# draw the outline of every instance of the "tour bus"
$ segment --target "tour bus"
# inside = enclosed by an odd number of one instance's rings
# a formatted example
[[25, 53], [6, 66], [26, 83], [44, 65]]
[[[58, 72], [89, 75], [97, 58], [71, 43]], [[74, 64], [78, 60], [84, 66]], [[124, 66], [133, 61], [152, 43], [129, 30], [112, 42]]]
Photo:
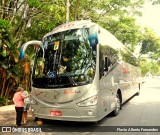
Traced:
[[35, 57], [32, 72], [31, 86], [32, 108], [33, 113], [36, 118], [56, 120], [71, 121], [96, 122], [103, 118], [108, 114], [112, 112], [115, 116], [119, 114], [122, 104], [134, 95], [139, 94], [140, 90], [140, 77], [139, 60], [114, 36], [108, 31], [97, 24], [87, 20], [80, 21], [74, 21], [63, 24], [55, 28], [43, 37], [42, 41], [33, 40], [22, 45], [20, 52], [20, 58], [24, 58], [25, 51], [28, 45], [35, 45], [37, 48], [35, 53]]

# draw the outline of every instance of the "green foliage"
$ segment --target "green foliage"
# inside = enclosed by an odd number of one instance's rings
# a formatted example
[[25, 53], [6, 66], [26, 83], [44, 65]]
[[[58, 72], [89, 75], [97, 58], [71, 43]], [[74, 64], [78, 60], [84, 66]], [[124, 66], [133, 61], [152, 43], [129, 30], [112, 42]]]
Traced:
[[152, 75], [156, 75], [160, 74], [160, 67], [157, 62], [151, 62], [151, 66], [150, 67]]
[[3, 106], [8, 104], [8, 99], [4, 97], [0, 97], [0, 106]]
[[117, 20], [113, 21], [113, 23], [111, 23], [109, 28], [112, 33], [125, 45], [133, 52], [137, 43], [141, 41], [142, 37], [141, 31], [140, 30], [140, 26], [137, 25], [134, 18], [127, 16], [126, 17], [122, 17]]
[[150, 67], [148, 62], [144, 61], [141, 61], [140, 63], [141, 69], [141, 73], [143, 77], [147, 72], [151, 71], [150, 70]]
[[153, 75], [159, 75], [160, 73], [160, 68], [159, 64], [155, 61], [153, 61], [141, 60], [141, 62], [140, 63], [142, 76], [146, 76], [144, 75], [149, 72], [150, 73]]
[[30, 8], [37, 7], [41, 6], [40, 5], [40, 1], [38, 0], [27, 0], [28, 4]]
[[143, 35], [144, 39], [143, 37], [142, 42], [141, 52], [139, 53], [144, 54], [150, 54], [150, 58], [157, 60], [160, 56], [160, 38], [158, 38], [152, 30], [148, 28], [145, 28], [145, 31]]
[[[0, 19], [0, 30], [4, 29], [6, 29], [8, 27], [9, 21], [7, 20]], [[2, 31], [0, 31], [0, 32], [1, 32]]]

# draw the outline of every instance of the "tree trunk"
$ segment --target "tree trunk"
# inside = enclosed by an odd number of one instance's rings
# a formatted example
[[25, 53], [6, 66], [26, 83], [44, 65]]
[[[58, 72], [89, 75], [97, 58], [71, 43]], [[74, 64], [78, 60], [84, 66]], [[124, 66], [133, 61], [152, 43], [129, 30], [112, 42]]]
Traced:
[[3, 68], [2, 75], [2, 84], [1, 97], [3, 97], [5, 92], [5, 88], [7, 76], [6, 70], [4, 69]]
[[70, 5], [69, 0], [66, 0], [66, 22], [69, 22], [69, 9]]
[[78, 18], [78, 12], [79, 4], [79, 0], [77, 0], [76, 3], [75, 13], [74, 20], [76, 21]]

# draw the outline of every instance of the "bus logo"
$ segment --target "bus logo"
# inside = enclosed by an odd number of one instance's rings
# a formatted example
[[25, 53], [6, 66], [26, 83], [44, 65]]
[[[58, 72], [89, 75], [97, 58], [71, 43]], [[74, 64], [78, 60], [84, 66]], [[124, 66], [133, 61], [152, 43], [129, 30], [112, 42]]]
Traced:
[[49, 78], [55, 78], [56, 76], [56, 72], [54, 71], [52, 72], [48, 72], [47, 74]]

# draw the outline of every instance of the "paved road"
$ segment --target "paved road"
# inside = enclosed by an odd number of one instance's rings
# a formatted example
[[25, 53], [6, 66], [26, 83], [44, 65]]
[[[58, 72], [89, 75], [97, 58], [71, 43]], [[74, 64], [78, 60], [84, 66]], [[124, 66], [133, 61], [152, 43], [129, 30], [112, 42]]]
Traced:
[[[110, 115], [107, 116], [103, 119], [97, 123], [80, 123], [72, 122], [58, 121], [54, 121], [48, 120], [44, 121], [43, 125], [39, 125], [38, 126], [36, 122], [33, 122], [33, 118], [31, 117], [28, 124], [30, 126], [34, 125], [32, 126], [44, 127], [49, 126], [49, 128], [47, 128], [47, 131], [50, 131], [50, 129], [55, 129], [63, 132], [58, 132], [40, 133], [41, 135], [45, 134], [50, 135], [52, 134], [57, 135], [72, 135], [70, 134], [79, 135], [95, 135], [99, 134], [106, 135], [159, 135], [160, 133], [160, 127], [159, 128], [159, 132], [95, 132], [99, 129], [99, 127], [107, 128], [109, 126], [129, 126], [134, 128], [134, 126], [153, 126], [156, 130], [156, 126], [160, 126], [160, 83], [160, 79], [156, 78], [148, 78], [141, 88], [141, 91], [140, 96], [135, 96], [129, 100], [126, 104], [124, 104], [120, 113], [117, 117], [113, 117]], [[64, 131], [69, 131], [76, 128], [81, 131], [86, 128], [86, 127], [90, 129], [89, 131], [79, 132], [74, 132], [76, 131], [70, 132], [66, 132]], [[23, 133], [23, 135], [26, 134], [34, 134], [32, 133]], [[102, 131], [105, 131], [105, 129], [102, 129]]]

